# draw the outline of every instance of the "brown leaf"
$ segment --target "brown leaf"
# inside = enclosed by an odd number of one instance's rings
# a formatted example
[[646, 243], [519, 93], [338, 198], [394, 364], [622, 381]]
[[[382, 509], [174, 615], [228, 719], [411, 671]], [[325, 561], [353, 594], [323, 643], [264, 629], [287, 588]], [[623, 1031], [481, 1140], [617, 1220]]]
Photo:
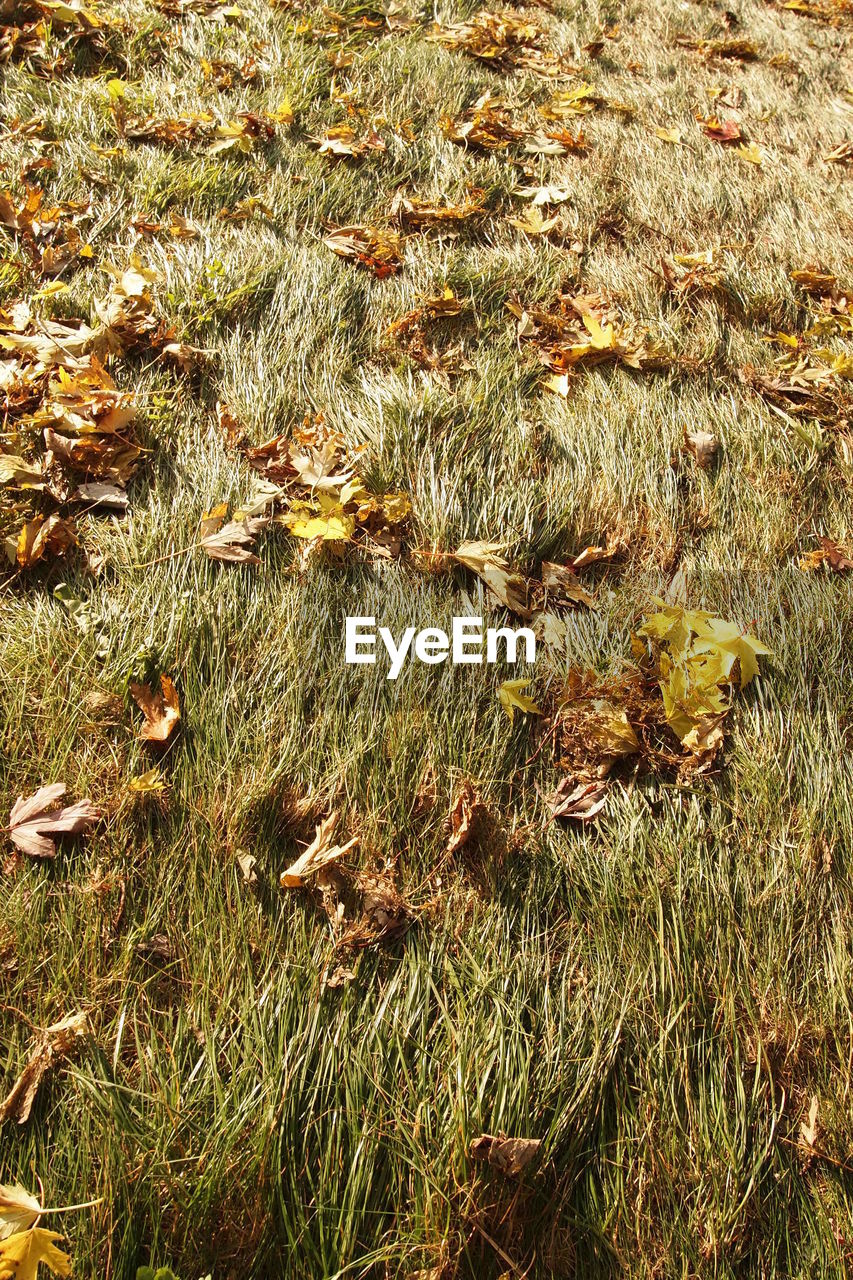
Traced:
[[161, 673], [160, 680], [160, 689], [154, 692], [149, 684], [129, 683], [129, 691], [143, 713], [145, 721], [139, 735], [142, 740], [157, 743], [165, 743], [172, 735], [180, 719], [179, 699], [171, 678]]
[[520, 575], [510, 570], [506, 561], [499, 553], [502, 544], [481, 541], [463, 543], [453, 554], [453, 558], [474, 571], [488, 586], [501, 603], [523, 618], [530, 618], [532, 611], [528, 605], [526, 580]]
[[334, 811], [316, 827], [315, 838], [304, 852], [280, 876], [281, 886], [286, 888], [301, 887], [308, 878], [312, 877], [323, 868], [340, 860], [342, 856], [358, 843], [358, 838], [354, 837], [342, 846], [332, 844], [331, 838], [340, 816], [338, 811]]
[[102, 814], [88, 798], [62, 808], [58, 803], [67, 791], [64, 782], [41, 787], [26, 800], [20, 795], [11, 811], [7, 831], [13, 843], [30, 857], [53, 858], [56, 852], [55, 841], [49, 837], [66, 834], [78, 834], [87, 830]]
[[838, 543], [829, 538], [821, 537], [819, 541], [820, 545], [818, 549], [809, 552], [800, 559], [799, 566], [803, 571], [813, 571], [825, 566], [835, 572], [842, 572], [853, 568], [853, 561], [841, 547]]
[[26, 1065], [10, 1092], [0, 1106], [0, 1122], [13, 1118], [19, 1125], [24, 1124], [29, 1117], [40, 1085], [45, 1076], [57, 1063], [71, 1054], [90, 1031], [87, 1015], [81, 1012], [66, 1018], [40, 1032]]
[[528, 1138], [509, 1138], [503, 1135], [494, 1135], [484, 1134], [471, 1144], [470, 1155], [474, 1160], [484, 1160], [506, 1176], [517, 1177], [536, 1157], [541, 1146], [541, 1140]]
[[591, 821], [605, 806], [608, 786], [607, 781], [583, 781], [579, 783], [574, 777], [567, 775], [561, 779], [555, 792], [549, 797], [543, 797], [554, 818], [563, 817], [575, 819], [584, 822]]
[[719, 443], [716, 437], [711, 433], [701, 429], [685, 432], [685, 449], [692, 454], [700, 468], [706, 469], [712, 465], [718, 451]]
[[447, 853], [454, 853], [467, 845], [486, 811], [470, 781], [466, 779], [462, 783], [456, 795], [450, 815], [450, 835], [447, 845]]
[[259, 518], [247, 518], [243, 520], [234, 520], [222, 525], [226, 508], [224, 504], [213, 512], [208, 513], [202, 520], [202, 533], [201, 546], [210, 558], [221, 561], [258, 565], [261, 559], [250, 549], [255, 545], [255, 534], [268, 524], [267, 520]]
[[24, 525], [17, 537], [8, 539], [6, 545], [8, 557], [12, 563], [17, 563], [21, 569], [29, 568], [47, 555], [63, 556], [72, 546], [77, 545], [76, 530], [73, 522], [55, 514], [48, 517], [38, 516]]
[[541, 566], [541, 579], [550, 599], [558, 604], [582, 604], [589, 608], [595, 608], [595, 599], [582, 585], [570, 567], [551, 562], [543, 562]]
[[706, 118], [697, 117], [698, 121], [705, 135], [711, 139], [721, 144], [733, 144], [745, 141], [740, 125], [734, 120], [721, 121], [718, 117], [713, 116]]

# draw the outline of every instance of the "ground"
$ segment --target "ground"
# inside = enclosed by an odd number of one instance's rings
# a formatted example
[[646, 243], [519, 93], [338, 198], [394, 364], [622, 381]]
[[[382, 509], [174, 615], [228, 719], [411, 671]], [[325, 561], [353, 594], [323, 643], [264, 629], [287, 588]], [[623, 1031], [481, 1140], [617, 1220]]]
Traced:
[[[80, 234], [57, 271], [42, 255], [51, 235], [4, 219], [0, 301], [9, 367], [33, 369], [15, 341], [65, 317], [105, 328], [99, 358], [134, 405], [135, 468], [124, 513], [12, 480], [0, 492], [0, 533], [13, 541], [0, 584], [0, 823], [18, 798], [58, 781], [101, 816], [39, 859], [3, 837], [0, 930], [0, 1095], [11, 1088], [49, 1025], [83, 1012], [87, 1030], [45, 1074], [27, 1120], [0, 1126], [0, 1180], [34, 1190], [45, 1206], [95, 1205], [43, 1220], [64, 1233], [76, 1277], [132, 1278], [147, 1263], [195, 1277], [844, 1277], [853, 1260], [851, 906], [853, 692], [852, 433], [849, 418], [853, 65], [847, 0], [554, 4], [515, 11], [507, 49], [471, 51], [451, 27], [485, 12], [472, 5], [331, 11], [306, 4], [102, 3], [94, 17], [50, 11], [28, 45], [7, 41], [0, 165], [13, 204], [35, 185]], [[638, 660], [636, 634], [660, 596], [734, 622], [772, 650], [725, 718], [725, 742], [704, 761], [633, 757], [609, 770], [605, 805], [588, 821], [551, 817], [546, 799], [562, 774], [555, 739], [567, 684], [588, 672], [611, 691]], [[571, 565], [588, 544], [605, 552], [577, 574], [593, 603], [560, 610], [561, 637], [523, 671], [539, 712], [506, 715], [495, 693], [512, 668], [408, 664], [400, 676], [344, 662], [344, 615], [369, 613], [390, 627], [442, 625], [472, 608], [494, 624], [522, 625], [454, 553], [468, 539], [502, 544], [494, 557], [537, 583], [543, 561]], [[297, 536], [292, 488], [266, 507], [252, 448], [277, 437], [329, 448], [379, 503], [338, 542]], [[255, 512], [258, 565], [221, 562], [204, 553], [202, 519], [220, 503]], [[599, 320], [600, 347], [545, 368], [543, 334], [561, 296]], [[287, 889], [278, 880], [333, 811], [340, 842], [358, 837], [336, 873]], [[16, 403], [6, 380], [2, 450], [39, 469], [46, 453], [37, 402]], [[173, 680], [181, 719], [162, 745], [144, 740], [132, 684], [156, 683]], [[136, 254], [141, 314], [160, 327], [117, 337], [103, 301]], [[30, 563], [18, 531], [40, 514], [75, 519], [77, 542]], [[471, 1153], [483, 1133], [540, 1141], [530, 1166], [509, 1174]], [[327, 237], [356, 224], [401, 236], [393, 257], [336, 254]], [[501, 146], [484, 149], [463, 128], [485, 93], [504, 99]], [[363, 155], [323, 153], [315, 139], [348, 124]], [[150, 120], [202, 114], [183, 141], [152, 134]], [[401, 199], [473, 210], [419, 225]], [[591, 87], [556, 122], [541, 108], [580, 85]], [[214, 131], [250, 112], [243, 148]], [[701, 466], [685, 440], [712, 434], [715, 454]], [[20, 28], [40, 14], [7, 4], [2, 20]], [[607, 319], [636, 367], [608, 348]], [[538, 206], [518, 188], [560, 187]]]

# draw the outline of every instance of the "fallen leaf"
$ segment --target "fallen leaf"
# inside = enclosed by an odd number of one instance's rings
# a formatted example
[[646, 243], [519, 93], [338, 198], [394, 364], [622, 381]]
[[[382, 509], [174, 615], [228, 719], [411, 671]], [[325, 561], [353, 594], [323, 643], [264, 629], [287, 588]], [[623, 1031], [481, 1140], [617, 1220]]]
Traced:
[[57, 1248], [55, 1242], [63, 1239], [62, 1234], [43, 1228], [38, 1227], [8, 1237], [0, 1242], [0, 1280], [36, 1280], [39, 1265], [44, 1263], [54, 1275], [67, 1278], [71, 1273], [71, 1257]]
[[531, 679], [516, 679], [502, 682], [497, 692], [500, 703], [512, 723], [514, 716], [516, 708], [524, 713], [541, 715], [542, 711], [522, 690], [531, 684]]
[[811, 1152], [814, 1148], [817, 1140], [819, 1128], [818, 1122], [819, 1102], [817, 1095], [812, 1095], [808, 1115], [800, 1122], [799, 1139], [800, 1146]]
[[474, 1160], [484, 1160], [506, 1176], [516, 1177], [535, 1159], [541, 1146], [541, 1139], [519, 1138], [509, 1138], [503, 1135], [494, 1135], [484, 1134], [471, 1143], [470, 1154]]
[[29, 1230], [41, 1214], [42, 1207], [39, 1201], [22, 1186], [17, 1183], [13, 1185], [0, 1185], [0, 1241], [16, 1233]]
[[757, 166], [762, 166], [764, 157], [761, 149], [756, 143], [742, 143], [735, 148], [737, 154], [742, 158]]
[[450, 834], [447, 845], [447, 853], [454, 853], [466, 846], [485, 812], [485, 808], [481, 803], [472, 783], [466, 779], [460, 786], [450, 812]]
[[657, 127], [654, 132], [659, 139], [665, 142], [676, 145], [682, 142], [683, 135], [681, 130], [676, 127]]
[[545, 218], [542, 213], [540, 206], [534, 204], [520, 217], [509, 217], [510, 224], [529, 235], [543, 235], [560, 225], [560, 219], [556, 216]]
[[223, 524], [227, 508], [224, 504], [203, 516], [201, 546], [210, 558], [221, 561], [257, 565], [261, 563], [260, 559], [252, 550], [257, 532], [268, 525], [268, 520], [261, 518], [248, 518], [241, 520], [234, 520]]
[[595, 598], [586, 590], [570, 567], [551, 562], [543, 561], [541, 567], [541, 579], [550, 599], [557, 603], [582, 604], [589, 608], [595, 608]]
[[808, 553], [799, 561], [799, 567], [805, 571], [813, 571], [825, 566], [835, 572], [842, 572], [853, 568], [853, 559], [832, 539], [821, 537], [819, 541], [819, 548]]
[[142, 740], [157, 743], [164, 743], [170, 738], [180, 719], [180, 710], [178, 694], [170, 677], [160, 674], [160, 689], [155, 692], [149, 684], [129, 683], [129, 691], [143, 713], [145, 720], [139, 735]]
[[340, 814], [336, 811], [317, 825], [315, 838], [304, 852], [280, 876], [281, 885], [288, 888], [299, 887], [325, 867], [340, 860], [342, 856], [358, 843], [358, 837], [354, 837], [342, 846], [332, 843], [331, 838], [339, 819]]
[[127, 788], [131, 793], [140, 794], [163, 793], [168, 785], [159, 768], [155, 767], [127, 781]]
[[57, 783], [41, 787], [26, 800], [20, 795], [10, 813], [9, 825], [6, 830], [14, 844], [30, 857], [53, 858], [57, 852], [52, 836], [84, 833], [101, 816], [100, 811], [88, 798], [62, 808], [57, 802], [66, 794], [65, 783]]
[[531, 613], [527, 598], [527, 584], [522, 576], [510, 570], [506, 561], [499, 553], [503, 544], [478, 541], [462, 543], [453, 555], [454, 559], [471, 569], [484, 581], [501, 603], [524, 618], [530, 617]]
[[561, 779], [554, 793], [549, 797], [542, 797], [554, 818], [564, 817], [586, 822], [590, 821], [605, 807], [608, 785], [606, 781], [578, 781], [569, 775]]
[[705, 118], [697, 117], [698, 123], [707, 137], [721, 144], [731, 144], [745, 142], [744, 137], [739, 124], [733, 120], [722, 121], [716, 116]]
[[60, 1061], [70, 1055], [89, 1034], [89, 1023], [85, 1011], [67, 1017], [40, 1032], [25, 1067], [6, 1098], [0, 1105], [0, 1122], [13, 1119], [20, 1125], [25, 1123], [29, 1117], [39, 1088], [46, 1074]]
[[717, 438], [711, 433], [702, 429], [685, 432], [685, 449], [692, 454], [700, 468], [705, 469], [711, 466], [715, 458], [719, 445]]

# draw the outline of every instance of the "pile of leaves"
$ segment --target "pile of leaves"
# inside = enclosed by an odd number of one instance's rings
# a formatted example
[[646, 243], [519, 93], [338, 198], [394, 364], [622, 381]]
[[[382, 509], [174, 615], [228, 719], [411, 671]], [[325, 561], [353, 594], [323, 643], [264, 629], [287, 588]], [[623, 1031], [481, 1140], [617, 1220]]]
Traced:
[[[124, 488], [135, 473], [143, 452], [132, 431], [137, 409], [132, 392], [120, 390], [105, 366], [108, 360], [144, 349], [186, 360], [188, 348], [177, 342], [156, 311], [150, 288], [157, 275], [134, 258], [125, 270], [104, 266], [114, 282], [105, 297], [94, 305], [100, 321], [94, 327], [79, 319], [55, 321], [35, 316], [25, 301], [0, 312], [0, 402], [15, 451], [0, 452], [0, 483], [30, 501], [34, 497], [64, 509], [71, 503], [125, 510], [129, 502]], [[63, 554], [77, 542], [73, 521], [55, 512], [34, 514], [6, 544], [9, 561], [26, 569], [49, 554]]]
[[282, 889], [309, 889], [317, 895], [330, 925], [334, 946], [335, 963], [327, 967], [322, 981], [325, 987], [341, 986], [355, 976], [346, 965], [345, 957], [369, 946], [401, 937], [409, 928], [414, 914], [410, 905], [398, 890], [396, 868], [391, 861], [356, 871], [347, 866], [345, 858], [360, 842], [356, 835], [341, 845], [333, 838], [341, 815], [335, 810], [316, 825], [315, 836], [305, 850], [279, 877]]
[[486, 92], [457, 118], [441, 117], [440, 128], [452, 142], [489, 151], [496, 151], [523, 144], [526, 154], [558, 156], [587, 150], [587, 142], [582, 132], [575, 135], [565, 128], [533, 129], [516, 122], [503, 97]]
[[83, 239], [76, 224], [90, 213], [89, 201], [80, 203], [66, 202], [53, 206], [45, 206], [45, 192], [39, 186], [27, 185], [23, 201], [18, 201], [10, 190], [0, 191], [0, 223], [11, 231], [28, 256], [33, 274], [37, 277], [57, 277], [77, 258], [91, 259], [94, 250]]
[[450, 48], [459, 50], [499, 71], [523, 70], [545, 77], [553, 78], [570, 74], [574, 69], [563, 55], [550, 52], [547, 47], [547, 34], [541, 26], [526, 15], [510, 10], [495, 12], [482, 10], [470, 20], [442, 27], [438, 24], [428, 37]]
[[793, 418], [812, 420], [825, 427], [848, 432], [853, 415], [853, 398], [847, 384], [853, 373], [853, 356], [820, 349], [812, 350], [806, 342], [790, 335], [778, 334], [774, 338], [784, 347], [775, 362], [778, 373], [768, 373], [747, 365], [742, 371], [743, 380], [769, 403]]
[[259, 446], [243, 449], [248, 464], [267, 481], [256, 502], [237, 519], [255, 518], [264, 510], [275, 509], [274, 521], [313, 548], [325, 544], [356, 545], [376, 556], [399, 556], [411, 513], [410, 498], [404, 492], [371, 493], [356, 472], [357, 457], [348, 451], [341, 436], [327, 428], [322, 418], [308, 419], [290, 435], [280, 435]]
[[91, 4], [84, 5], [81, 0], [4, 0], [0, 6], [0, 65], [13, 60], [25, 62], [38, 75], [48, 78], [68, 70], [72, 60], [75, 46], [83, 41], [92, 52], [104, 51], [109, 26], [102, 21]]
[[590, 367], [602, 363], [623, 364], [635, 370], [653, 370], [672, 366], [673, 359], [663, 348], [633, 327], [623, 325], [611, 302], [602, 295], [583, 295], [561, 294], [546, 308], [522, 305], [518, 298], [511, 299], [506, 306], [518, 321], [517, 330], [518, 338], [535, 343], [539, 359], [551, 372], [544, 384], [547, 389], [563, 396], [567, 396], [571, 379], [578, 366]]
[[724, 724], [732, 708], [734, 694], [752, 681], [759, 669], [758, 658], [771, 652], [749, 631], [704, 611], [658, 601], [659, 611], [645, 619], [632, 640], [633, 660], [620, 675], [605, 681], [592, 672], [571, 671], [561, 695], [553, 721], [556, 763], [562, 775], [555, 792], [546, 801], [553, 816], [590, 820], [605, 805], [608, 778], [616, 765], [626, 760], [656, 771], [674, 770], [684, 779], [712, 768], [724, 743]]
[[393, 199], [390, 211], [391, 217], [395, 218], [405, 232], [438, 229], [444, 234], [459, 232], [464, 224], [472, 220], [480, 220], [484, 214], [485, 191], [480, 188], [471, 188], [466, 199], [456, 206], [445, 199], [437, 203], [398, 191]]
[[441, 321], [456, 320], [462, 313], [462, 304], [448, 285], [441, 294], [425, 296], [419, 304], [392, 323], [388, 329], [388, 337], [398, 348], [403, 350], [417, 365], [435, 372], [450, 373], [459, 372], [461, 361], [458, 351], [439, 351], [429, 335]]
[[200, 112], [174, 117], [129, 113], [120, 94], [112, 101], [112, 111], [117, 134], [122, 140], [147, 142], [176, 147], [183, 147], [199, 144], [206, 146], [208, 154], [218, 154], [233, 150], [245, 153], [251, 152], [257, 144], [266, 142], [274, 137], [278, 125], [291, 123], [293, 117], [288, 105], [284, 104], [278, 112], [268, 113], [239, 112], [234, 119], [218, 119], [212, 112]]
[[674, 254], [671, 259], [662, 258], [660, 266], [662, 275], [668, 292], [680, 301], [686, 300], [700, 296], [717, 297], [723, 293], [724, 274], [719, 263], [719, 250], [712, 248], [691, 254]]

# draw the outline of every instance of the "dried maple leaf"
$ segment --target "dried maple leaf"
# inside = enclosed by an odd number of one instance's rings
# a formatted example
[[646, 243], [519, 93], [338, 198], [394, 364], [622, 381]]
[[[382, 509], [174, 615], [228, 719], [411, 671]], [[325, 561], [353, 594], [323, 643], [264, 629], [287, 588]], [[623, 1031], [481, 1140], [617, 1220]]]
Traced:
[[716, 456], [719, 446], [717, 438], [710, 432], [700, 429], [685, 432], [685, 449], [695, 458], [699, 468], [706, 469], [712, 465]]
[[470, 1145], [470, 1154], [473, 1159], [487, 1161], [493, 1167], [506, 1176], [517, 1177], [538, 1155], [541, 1144], [541, 1139], [521, 1138], [509, 1138], [502, 1134], [496, 1135], [483, 1134]]
[[706, 136], [712, 140], [724, 145], [740, 143], [745, 141], [740, 125], [734, 120], [721, 121], [718, 117], [712, 116], [707, 118], [697, 117], [698, 122]]
[[526, 580], [520, 575], [510, 570], [506, 560], [499, 554], [503, 544], [480, 541], [462, 543], [451, 557], [474, 571], [487, 585], [500, 602], [521, 617], [528, 618], [531, 614], [527, 599], [528, 591]]
[[89, 1022], [85, 1011], [69, 1016], [39, 1033], [26, 1065], [6, 1098], [0, 1105], [0, 1123], [12, 1118], [19, 1124], [24, 1124], [29, 1117], [39, 1088], [46, 1074], [59, 1062], [74, 1052], [89, 1033]]
[[281, 886], [289, 888], [302, 886], [306, 880], [314, 876], [323, 869], [338, 861], [352, 848], [358, 843], [358, 837], [354, 837], [343, 845], [332, 844], [332, 836], [340, 816], [339, 812], [335, 811], [317, 825], [315, 838], [302, 854], [280, 876]]
[[380, 278], [396, 274], [401, 264], [402, 240], [397, 234], [389, 230], [363, 225], [352, 225], [341, 227], [332, 227], [322, 242], [339, 256], [351, 259]]
[[114, 283], [107, 297], [95, 303], [95, 309], [104, 326], [106, 340], [111, 351], [122, 354], [151, 343], [161, 323], [155, 311], [150, 286], [161, 278], [156, 270], [144, 266], [137, 255], [133, 253], [128, 267], [123, 272], [109, 263], [103, 263], [105, 271], [112, 276]]
[[165, 743], [171, 736], [180, 721], [180, 708], [178, 694], [170, 677], [160, 674], [160, 690], [154, 691], [149, 684], [139, 684], [131, 682], [128, 686], [132, 696], [143, 713], [145, 720], [139, 735], [142, 740], [155, 743]]
[[805, 571], [814, 571], [824, 566], [836, 572], [842, 572], [853, 568], [853, 561], [841, 547], [838, 543], [829, 538], [821, 537], [819, 541], [819, 548], [807, 553], [799, 562], [799, 567]]
[[600, 780], [580, 781], [568, 774], [561, 779], [554, 793], [550, 796], [544, 798], [553, 818], [565, 817], [589, 823], [606, 805], [608, 782]]
[[576, 577], [573, 568], [551, 562], [543, 561], [541, 568], [541, 581], [546, 590], [548, 602], [559, 604], [582, 604], [590, 608], [595, 608], [595, 600]]
[[76, 531], [73, 522], [55, 514], [48, 517], [38, 516], [24, 525], [17, 536], [10, 537], [6, 542], [7, 556], [12, 564], [16, 564], [22, 569], [28, 569], [47, 555], [62, 556], [72, 547], [77, 545]]
[[228, 505], [223, 504], [206, 514], [201, 523], [201, 546], [210, 558], [222, 561], [257, 565], [261, 563], [260, 559], [252, 550], [255, 544], [255, 535], [269, 523], [264, 518], [248, 518], [241, 520], [234, 520], [224, 523]]
[[461, 50], [474, 58], [500, 70], [525, 70], [544, 77], [558, 77], [575, 70], [563, 55], [552, 53], [545, 47], [546, 35], [544, 29], [525, 16], [507, 9], [498, 13], [482, 10], [470, 20], [443, 27], [437, 24], [428, 37], [448, 47]]
[[62, 808], [58, 803], [67, 791], [64, 782], [41, 787], [27, 799], [20, 795], [11, 811], [6, 832], [17, 847], [30, 856], [44, 858], [53, 858], [57, 850], [52, 836], [83, 833], [101, 816], [99, 810], [88, 798]]
[[402, 192], [398, 192], [393, 199], [390, 210], [391, 216], [397, 218], [404, 229], [418, 231], [437, 226], [442, 230], [455, 230], [465, 222], [484, 214], [485, 191], [474, 187], [462, 204], [454, 205], [445, 200], [439, 203], [421, 199], [415, 196], [405, 196]]
[[448, 854], [453, 854], [468, 844], [486, 812], [485, 806], [481, 803], [472, 783], [466, 779], [461, 783], [452, 807], [449, 818], [450, 832], [446, 850]]
[[385, 142], [376, 130], [371, 129], [360, 139], [350, 125], [340, 125], [327, 129], [323, 135], [310, 137], [310, 141], [317, 145], [320, 155], [326, 155], [332, 159], [351, 158], [360, 159], [372, 151], [383, 151], [387, 149]]
[[836, 275], [816, 267], [809, 267], [791, 271], [790, 276], [791, 280], [807, 293], [811, 295], [820, 296], [829, 295], [833, 293], [838, 283]]
[[503, 98], [487, 93], [483, 95], [457, 119], [443, 117], [440, 122], [442, 130], [451, 141], [488, 150], [503, 150], [512, 144], [522, 142], [529, 133], [515, 124]]

